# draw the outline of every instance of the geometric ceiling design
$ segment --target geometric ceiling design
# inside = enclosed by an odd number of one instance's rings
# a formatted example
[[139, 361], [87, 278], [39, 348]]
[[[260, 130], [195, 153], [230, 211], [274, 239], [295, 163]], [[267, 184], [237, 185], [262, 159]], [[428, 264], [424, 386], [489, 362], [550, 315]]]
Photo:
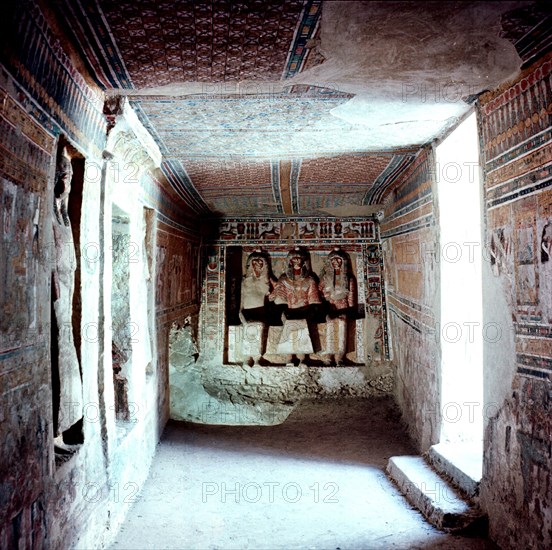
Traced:
[[[221, 159], [217, 160], [192, 160], [185, 162], [187, 175], [203, 198], [211, 212], [215, 213], [232, 212], [234, 216], [247, 215], [253, 210], [262, 211], [273, 210], [278, 207], [274, 193], [272, 177], [272, 163], [268, 161], [249, 161], [245, 159], [234, 160], [228, 159]], [[225, 190], [224, 194], [220, 193], [221, 188]]]
[[347, 155], [303, 160], [298, 178], [297, 185], [302, 191], [298, 202], [300, 210], [318, 208], [322, 210], [346, 206], [377, 204], [381, 201], [384, 191], [408, 166], [414, 158], [415, 153], [387, 154], [380, 153], [379, 155]]
[[[51, 0], [68, 34], [85, 54], [84, 60], [92, 77], [105, 89], [138, 89], [184, 82], [196, 82], [205, 84], [247, 81], [274, 81], [292, 76], [301, 69], [309, 53], [307, 42], [316, 35], [323, 0]], [[213, 91], [212, 85], [202, 89]]]
[[264, 213], [294, 215], [316, 215], [353, 206], [366, 206], [380, 202], [382, 193], [414, 159], [415, 153], [388, 154], [376, 156], [362, 154], [296, 159], [290, 161], [282, 160], [262, 160], [233, 157], [214, 159], [189, 159], [185, 161], [186, 173], [183, 177], [193, 181], [194, 188], [205, 202], [205, 206], [214, 214], [248, 215]]
[[[449, 29], [440, 15], [429, 12], [428, 25], [420, 25], [420, 15], [411, 2], [395, 2], [390, 12], [383, 2], [325, 2], [317, 0], [51, 0], [58, 19], [82, 56], [90, 75], [108, 95], [124, 95], [159, 146], [163, 156], [161, 168], [174, 192], [201, 216], [294, 215], [333, 215], [374, 211], [388, 187], [397, 180], [423, 146], [456, 121], [469, 108], [461, 97], [453, 104], [406, 101], [402, 90], [412, 91], [419, 82], [449, 81], [452, 66], [457, 81], [467, 74], [465, 88], [473, 92], [485, 86], [479, 75], [511, 72], [512, 54], [497, 37], [484, 35], [494, 33], [504, 8], [493, 2], [454, 3], [455, 23], [465, 18], [466, 32], [473, 32], [472, 47], [485, 40], [484, 50], [469, 59], [476, 69], [443, 54], [452, 42], [450, 32], [463, 32], [459, 24]], [[488, 67], [494, 50], [504, 58], [499, 69]], [[426, 54], [419, 44], [437, 44], [438, 55]], [[481, 16], [471, 21], [471, 6], [483, 5]], [[444, 10], [432, 1], [424, 10]], [[410, 65], [401, 67], [402, 52]]]
[[113, 0], [101, 2], [101, 7], [116, 41], [134, 87], [160, 86], [174, 82], [190, 81], [207, 83], [237, 81], [249, 79], [262, 80], [276, 80], [280, 78], [301, 12], [304, 6], [304, 0], [264, 1], [247, 2], [220, 0], [195, 2], [179, 0], [164, 0], [153, 2], [149, 0]]

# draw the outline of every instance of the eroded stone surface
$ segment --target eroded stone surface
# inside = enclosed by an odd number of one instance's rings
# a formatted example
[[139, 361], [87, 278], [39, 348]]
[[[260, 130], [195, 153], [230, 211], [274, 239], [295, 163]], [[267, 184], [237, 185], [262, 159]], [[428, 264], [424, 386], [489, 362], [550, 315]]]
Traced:
[[329, 397], [370, 397], [388, 394], [393, 387], [393, 376], [389, 367], [384, 364], [377, 367], [330, 367], [284, 366], [273, 367], [261, 366], [224, 365], [200, 360], [196, 362], [197, 352], [190, 325], [182, 328], [172, 327], [170, 338], [170, 372], [171, 418], [209, 424], [251, 424], [268, 425], [282, 423], [301, 399], [308, 397], [324, 398]]

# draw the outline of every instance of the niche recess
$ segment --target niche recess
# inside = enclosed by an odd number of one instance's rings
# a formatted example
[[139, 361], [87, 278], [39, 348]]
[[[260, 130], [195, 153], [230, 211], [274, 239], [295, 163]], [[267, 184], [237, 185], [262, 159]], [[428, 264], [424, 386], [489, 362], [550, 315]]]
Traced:
[[154, 281], [153, 276], [155, 267], [154, 263], [155, 237], [155, 210], [144, 207], [143, 212], [143, 221], [145, 229], [143, 258], [144, 264], [144, 273], [146, 282], [147, 304], [147, 312], [148, 332], [147, 336], [150, 346], [151, 359], [146, 366], [146, 375], [150, 375], [155, 372], [156, 350], [155, 340], [152, 336], [156, 333], [155, 328], [155, 310]]
[[[81, 294], [81, 265], [80, 248], [81, 220], [85, 158], [61, 136], [58, 143], [54, 187], [52, 222], [55, 226], [51, 251], [52, 255], [50, 345], [51, 357], [52, 413], [56, 465], [60, 465], [71, 457], [84, 441], [82, 405], [81, 334], [82, 303]], [[72, 176], [66, 180], [71, 184], [62, 189], [63, 185], [60, 181], [60, 173], [72, 169]]]
[[[241, 323], [239, 317], [241, 294], [241, 285], [246, 269], [246, 262], [250, 253], [260, 246], [227, 246], [225, 258], [225, 293], [224, 297], [225, 323], [226, 327], [223, 360], [225, 364], [243, 363], [244, 358], [242, 354], [243, 340], [254, 337], [250, 327], [246, 329]], [[355, 304], [347, 314], [346, 327], [346, 337], [344, 365], [351, 366], [359, 366], [365, 363], [366, 306], [364, 302], [364, 293], [358, 290], [358, 271], [362, 272], [362, 252], [359, 246], [343, 246], [341, 249], [348, 258], [355, 289]], [[265, 333], [262, 337], [263, 357], [260, 364], [279, 366], [286, 364], [286, 357], [275, 352], [276, 344], [281, 338], [282, 326], [281, 311], [274, 308], [268, 303]], [[328, 304], [321, 294], [321, 304], [315, 308], [315, 312], [309, 325], [309, 335], [315, 351], [308, 357], [308, 364], [314, 366], [324, 366], [323, 350], [327, 348], [326, 344]], [[286, 258], [291, 246], [271, 246], [267, 244], [262, 248], [269, 256], [272, 275], [276, 280], [286, 269]], [[319, 283], [321, 274], [329, 253], [334, 249], [330, 246], [322, 246], [312, 243], [308, 249], [314, 279]], [[365, 284], [361, 279], [361, 289]]]
[[129, 261], [130, 239], [130, 219], [128, 214], [113, 203], [112, 208], [112, 270], [111, 309], [112, 359], [115, 405], [115, 412], [117, 420], [124, 421], [130, 420], [129, 399], [130, 372], [132, 360], [132, 326], [130, 312], [130, 265]]

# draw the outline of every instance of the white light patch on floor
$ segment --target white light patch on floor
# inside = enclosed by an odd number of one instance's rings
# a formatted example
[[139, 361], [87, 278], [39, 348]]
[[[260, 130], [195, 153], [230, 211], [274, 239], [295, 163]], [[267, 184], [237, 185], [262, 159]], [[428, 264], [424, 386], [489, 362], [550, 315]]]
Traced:
[[373, 549], [494, 549], [487, 541], [447, 535], [436, 530], [425, 522], [421, 515], [410, 507], [387, 478], [383, 471], [389, 455], [412, 454], [413, 450], [399, 424], [393, 404], [389, 399], [360, 400], [350, 399], [302, 403], [283, 425], [269, 427], [202, 426], [183, 423], [169, 423], [159, 447], [150, 476], [113, 545], [113, 549]]

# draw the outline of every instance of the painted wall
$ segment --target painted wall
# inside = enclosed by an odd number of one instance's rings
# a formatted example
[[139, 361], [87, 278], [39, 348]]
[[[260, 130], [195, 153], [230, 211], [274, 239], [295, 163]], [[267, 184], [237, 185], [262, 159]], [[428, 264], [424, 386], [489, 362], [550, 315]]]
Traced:
[[[52, 425], [53, 420], [50, 357], [50, 278], [55, 259], [52, 229], [53, 182], [57, 139], [61, 132], [67, 135], [77, 149], [92, 163], [98, 162], [99, 152], [105, 143], [105, 123], [95, 93], [77, 73], [36, 6], [30, 4], [16, 11], [8, 4], [5, 15], [10, 34], [3, 34], [2, 51], [5, 62], [0, 77], [2, 141], [1, 168], [2, 215], [1, 272], [2, 341], [0, 350], [1, 434], [2, 493], [0, 509], [0, 546], [45, 547], [48, 540], [64, 543], [74, 539], [64, 523], [54, 519], [81, 513], [86, 503], [82, 495], [84, 477], [77, 472], [87, 458], [89, 481], [105, 486], [105, 471], [92, 474], [93, 469], [101, 460], [101, 448], [98, 424], [91, 423], [84, 427], [87, 444], [96, 441], [100, 450], [95, 456], [83, 447], [72, 462], [73, 468], [66, 468], [55, 458]], [[94, 370], [83, 368], [84, 398], [87, 404], [97, 403], [97, 345], [83, 340], [81, 351]], [[83, 268], [81, 282], [89, 300], [98, 301], [98, 269], [94, 262]], [[99, 208], [98, 186], [86, 181], [83, 186], [86, 215], [97, 216]], [[97, 243], [97, 221], [81, 236]], [[81, 323], [98, 322], [97, 314], [83, 310]]]
[[441, 416], [439, 404], [440, 381], [439, 320], [439, 244], [433, 151], [425, 148], [385, 198], [385, 215], [380, 227], [385, 269], [392, 357], [396, 370], [395, 396], [409, 430], [410, 435], [422, 450], [427, 450], [430, 445], [437, 442]]
[[[123, 103], [104, 107], [103, 93], [85, 82], [35, 1], [10, 2], [3, 8], [1, 52], [4, 63], [0, 68], [0, 194], [1, 198], [0, 293], [0, 548], [89, 548], [107, 544], [140, 488], [168, 413], [168, 335], [172, 322], [198, 309], [198, 282], [188, 269], [199, 241], [198, 232], [174, 220], [183, 220], [198, 227], [188, 208], [166, 190], [158, 165], [160, 158], [157, 148]], [[74, 229], [78, 267], [77, 308], [81, 313], [69, 328], [78, 340], [83, 392], [81, 442], [76, 442], [66, 456], [54, 451], [51, 351], [51, 276], [55, 261], [53, 234], [53, 190], [58, 139], [65, 139], [75, 169], [72, 197], [81, 216]], [[128, 215], [131, 238], [119, 253], [124, 255], [129, 296], [132, 367], [125, 374], [128, 379], [129, 418], [125, 421], [115, 418], [115, 391], [112, 361], [111, 287], [112, 283], [112, 210], [114, 204]], [[156, 261], [161, 257], [163, 276], [157, 277]], [[141, 458], [129, 462], [128, 455]]]
[[[50, 371], [48, 367], [50, 354], [50, 312], [49, 301], [39, 298], [49, 296], [50, 261], [47, 255], [48, 243], [52, 243], [51, 183], [55, 138], [46, 132], [7, 91], [10, 83], [3, 72], [0, 92], [2, 96], [0, 118], [1, 131], [9, 145], [2, 153], [0, 181], [1, 198], [2, 242], [0, 248], [1, 325], [0, 358], [0, 435], [3, 442], [1, 461], [2, 482], [0, 514], [0, 523], [3, 527], [0, 545], [9, 548], [7, 530], [15, 523], [21, 526], [19, 531], [29, 533], [23, 544], [30, 547], [32, 536], [41, 541], [47, 534], [45, 484], [50, 475], [52, 456], [43, 457], [44, 449], [51, 445], [53, 450], [51, 427]], [[9, 123], [17, 120], [18, 126]]]
[[484, 475], [481, 500], [490, 515], [490, 534], [503, 548], [550, 548], [552, 544], [552, 381], [552, 259], [551, 255], [552, 201], [552, 132], [550, 118], [552, 113], [551, 64], [550, 55], [526, 70], [514, 81], [482, 96], [479, 107], [485, 175], [486, 245], [489, 261], [484, 262], [484, 323], [496, 323], [500, 330], [500, 337], [485, 340], [485, 401], [494, 405], [488, 419], [485, 438]]
[[[552, 219], [551, 163], [552, 155], [550, 55], [522, 72], [516, 80], [481, 96], [478, 105], [484, 189], [483, 295], [484, 363], [484, 462], [480, 504], [489, 516], [491, 538], [505, 548], [549, 548], [552, 544], [551, 460], [552, 456], [551, 374], [552, 366], [552, 263], [550, 251]], [[381, 238], [384, 257], [392, 359], [396, 372], [395, 396], [411, 435], [422, 453], [438, 440], [443, 414], [441, 409], [440, 374], [439, 261], [443, 261], [438, 225], [438, 207], [432, 151], [428, 150], [420, 155], [386, 198], [385, 217], [381, 224]]]
[[[255, 218], [222, 220], [219, 225], [210, 223], [211, 235], [205, 236], [204, 259], [201, 268], [203, 285], [201, 311], [198, 321], [191, 319], [189, 325], [172, 332], [170, 370], [171, 417], [198, 422], [232, 424], [274, 424], [283, 421], [296, 402], [303, 396], [325, 397], [350, 395], [367, 396], [390, 392], [392, 379], [388, 364], [388, 345], [385, 295], [382, 282], [382, 263], [377, 221], [369, 218], [308, 218], [266, 220]], [[296, 244], [309, 250], [313, 272], [319, 276], [327, 256], [336, 245], [349, 254], [357, 286], [358, 299], [357, 314], [349, 323], [348, 363], [343, 366], [324, 366], [320, 355], [311, 354], [309, 366], [286, 366], [285, 358], [270, 353], [269, 346], [280, 327], [270, 326], [268, 333], [267, 349], [264, 366], [247, 366], [241, 353], [243, 332], [238, 316], [240, 290], [247, 256], [259, 246], [270, 255], [273, 272], [276, 278], [284, 271], [286, 255]], [[325, 336], [325, 322], [317, 324], [322, 350]]]
[[[200, 275], [200, 245], [198, 237], [188, 230], [184, 231], [168, 224], [159, 221], [157, 228], [156, 253], [156, 314], [159, 338], [158, 348], [160, 352], [159, 358], [160, 366], [159, 389], [159, 420], [163, 427], [170, 415], [169, 370], [169, 358], [168, 353], [170, 332], [184, 326], [186, 319], [193, 318], [196, 324], [199, 310], [200, 290], [201, 286]], [[191, 391], [186, 387], [186, 393]]]

